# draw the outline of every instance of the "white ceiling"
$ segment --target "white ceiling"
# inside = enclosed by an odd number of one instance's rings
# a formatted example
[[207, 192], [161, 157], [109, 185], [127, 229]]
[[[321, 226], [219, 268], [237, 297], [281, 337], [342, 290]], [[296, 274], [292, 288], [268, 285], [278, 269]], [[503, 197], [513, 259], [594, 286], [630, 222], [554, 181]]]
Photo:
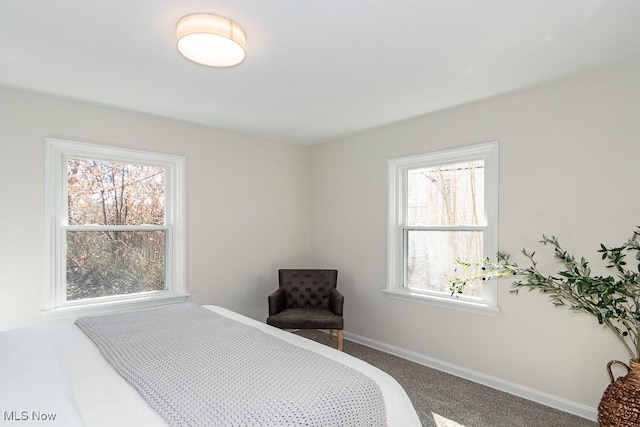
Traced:
[[[311, 144], [540, 83], [640, 59], [640, 0], [237, 0], [229, 1], [171, 0], [0, 0], [0, 85], [50, 93], [195, 122], [267, 138], [302, 144]], [[218, 14], [233, 19], [245, 29], [248, 44], [246, 60], [236, 67], [217, 69], [195, 64], [180, 56], [175, 46], [175, 24], [181, 16], [199, 12]]]

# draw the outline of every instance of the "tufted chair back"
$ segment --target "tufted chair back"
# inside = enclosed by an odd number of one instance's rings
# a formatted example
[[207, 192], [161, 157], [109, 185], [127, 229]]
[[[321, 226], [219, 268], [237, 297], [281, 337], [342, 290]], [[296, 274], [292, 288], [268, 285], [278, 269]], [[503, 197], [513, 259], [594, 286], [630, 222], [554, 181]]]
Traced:
[[282, 269], [279, 272], [279, 287], [284, 289], [286, 293], [286, 304], [287, 308], [314, 308], [329, 309], [329, 296], [331, 289], [336, 289], [337, 279], [337, 270], [326, 270]]

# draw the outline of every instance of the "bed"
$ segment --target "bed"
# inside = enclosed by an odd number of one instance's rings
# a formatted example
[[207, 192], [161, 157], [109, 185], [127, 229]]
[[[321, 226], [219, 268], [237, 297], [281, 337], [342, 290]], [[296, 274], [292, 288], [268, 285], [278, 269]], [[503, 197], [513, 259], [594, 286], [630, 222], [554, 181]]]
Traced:
[[[155, 426], [180, 425], [174, 420], [165, 421], [166, 413], [158, 410], [158, 402], [152, 402], [136, 382], [137, 376], [122, 368], [120, 362], [107, 362], [109, 347], [115, 344], [100, 342], [101, 331], [89, 339], [86, 330], [93, 327], [90, 323], [65, 325], [39, 325], [0, 333], [0, 426], [21, 425], [32, 423], [67, 426]], [[242, 329], [242, 336], [257, 334], [283, 354], [306, 352], [322, 359], [321, 365], [337, 367], [374, 383], [381, 396], [383, 420], [378, 420], [380, 425], [408, 427], [421, 425], [415, 410], [402, 387], [388, 374], [354, 357], [310, 340], [272, 327], [218, 306], [197, 306], [197, 308], [222, 319], [228, 324]], [[252, 422], [238, 416], [238, 407], [242, 408], [242, 399], [234, 398], [234, 413], [224, 422], [194, 422], [190, 425], [268, 425], [257, 419]], [[289, 395], [286, 405], [278, 403], [279, 407], [290, 407], [295, 417], [279, 425], [323, 425], [312, 418], [300, 418], [296, 408], [309, 408], [290, 401]], [[346, 379], [322, 387], [331, 388], [338, 394], [346, 390], [352, 393], [360, 388], [346, 384]], [[245, 392], [246, 402], [253, 402], [257, 387], [263, 382], [252, 377]], [[346, 407], [338, 410], [349, 422], [336, 424], [367, 425], [371, 423], [348, 416]], [[244, 352], [238, 359], [247, 359], [247, 354], [254, 354], [257, 361], [265, 354], [263, 350]], [[285, 387], [296, 382], [299, 375], [290, 378], [282, 377]], [[220, 396], [227, 396], [229, 384], [218, 387], [226, 391]], [[116, 333], [116, 343], [127, 341]], [[206, 337], [207, 340], [218, 342], [223, 338]], [[165, 397], [160, 396], [161, 406], [166, 406]], [[260, 391], [260, 395], [271, 395], [271, 391]], [[255, 342], [255, 335], [245, 341]], [[156, 380], [163, 382], [165, 373]], [[313, 375], [325, 377], [321, 371]], [[196, 372], [205, 372], [199, 367]]]

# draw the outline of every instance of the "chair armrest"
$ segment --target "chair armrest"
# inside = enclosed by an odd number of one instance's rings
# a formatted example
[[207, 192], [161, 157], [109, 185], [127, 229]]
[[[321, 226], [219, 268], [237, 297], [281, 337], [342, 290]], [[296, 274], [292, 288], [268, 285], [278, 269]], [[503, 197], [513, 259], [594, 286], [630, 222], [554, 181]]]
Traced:
[[286, 309], [286, 294], [284, 289], [280, 288], [268, 296], [269, 316], [274, 315]]
[[344, 296], [336, 289], [334, 288], [330, 290], [329, 299], [329, 307], [330, 311], [337, 315], [343, 316], [343, 312]]

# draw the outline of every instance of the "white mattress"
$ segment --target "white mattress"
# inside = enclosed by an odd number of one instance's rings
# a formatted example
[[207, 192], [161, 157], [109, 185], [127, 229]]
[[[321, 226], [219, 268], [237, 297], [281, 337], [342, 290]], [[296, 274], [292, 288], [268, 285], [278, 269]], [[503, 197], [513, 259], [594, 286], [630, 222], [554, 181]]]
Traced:
[[[67, 426], [109, 427], [114, 426], [166, 426], [165, 422], [144, 400], [133, 387], [120, 376], [102, 356], [98, 349], [76, 325], [52, 326], [39, 326], [0, 332], [0, 413], [0, 426], [39, 424]], [[402, 387], [388, 374], [356, 358], [315, 342], [281, 330], [217, 306], [204, 306], [214, 312], [257, 328], [288, 342], [308, 349], [354, 368], [374, 379], [379, 385], [384, 397], [388, 425], [402, 427], [421, 426], [416, 412]]]

